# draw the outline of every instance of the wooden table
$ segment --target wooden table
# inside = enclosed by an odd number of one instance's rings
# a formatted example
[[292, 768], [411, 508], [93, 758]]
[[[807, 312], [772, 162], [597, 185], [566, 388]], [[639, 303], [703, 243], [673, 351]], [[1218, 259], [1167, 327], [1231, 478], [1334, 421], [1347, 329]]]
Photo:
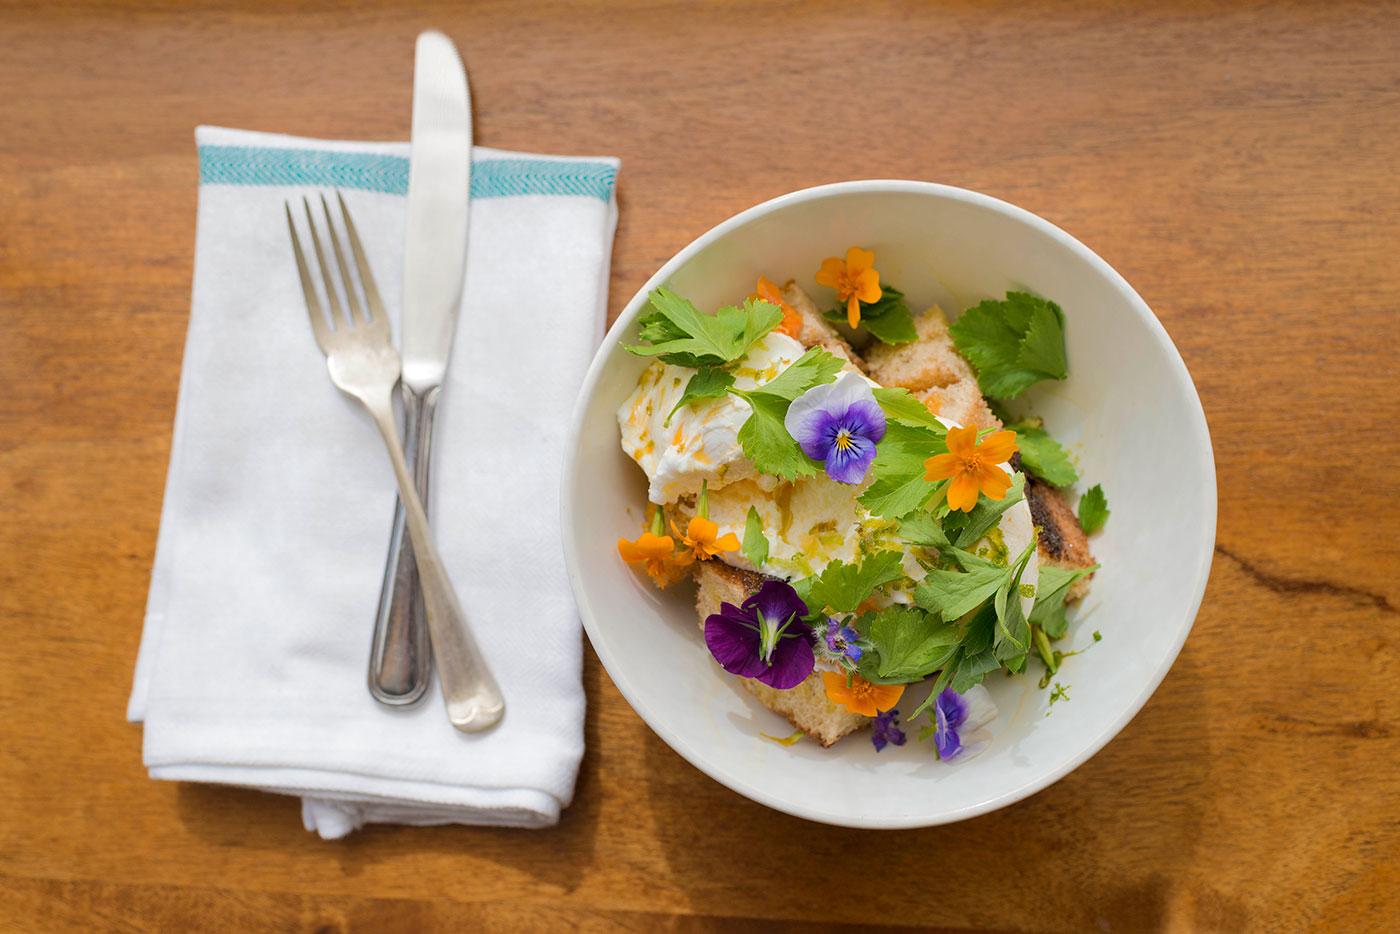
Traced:
[[[17, 928], [169, 928], [700, 927], [715, 923], [876, 923], [1009, 929], [1393, 927], [1400, 918], [1400, 734], [1396, 627], [1400, 622], [1400, 352], [1400, 7], [1349, 3], [1209, 6], [1039, 3], [1012, 12], [984, 4], [684, 5], [638, 2], [591, 6], [482, 4], [348, 9], [328, 2], [259, 13], [257, 5], [7, 8], [0, 15], [0, 609], [6, 628], [0, 659], [0, 923]], [[858, 176], [931, 178], [1005, 197], [1072, 231], [1118, 268], [1156, 309], [1196, 378], [1217, 447], [1221, 517], [1214, 573], [1191, 639], [1153, 700], [1107, 749], [1055, 786], [998, 814], [927, 831], [876, 833], [821, 827], [763, 809], [711, 781], [670, 751], [630, 709], [589, 654], [587, 750], [575, 802], [553, 831], [376, 828], [331, 845], [302, 831], [294, 799], [146, 779], [138, 729], [122, 720], [155, 540], [188, 309], [197, 175], [191, 130], [199, 122], [328, 137], [405, 138], [414, 33], [433, 24], [455, 37], [471, 65], [480, 142], [505, 148], [621, 156], [621, 215], [612, 280], [613, 313], [658, 265], [693, 236], [739, 209], [797, 187]]]

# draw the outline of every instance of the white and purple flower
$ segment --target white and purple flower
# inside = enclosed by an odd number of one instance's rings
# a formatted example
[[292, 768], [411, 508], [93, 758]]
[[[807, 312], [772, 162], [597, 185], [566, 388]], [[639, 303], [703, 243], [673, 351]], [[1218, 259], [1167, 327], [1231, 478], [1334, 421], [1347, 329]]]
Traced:
[[855, 484], [862, 482], [875, 456], [877, 444], [886, 432], [886, 420], [869, 383], [857, 373], [845, 372], [835, 382], [812, 387], [792, 402], [785, 418], [785, 427], [807, 456], [824, 464], [827, 475], [838, 483]]
[[815, 637], [811, 627], [803, 621], [809, 609], [792, 587], [783, 581], [767, 580], [755, 594], [736, 607], [728, 603], [721, 603], [720, 612], [707, 617], [704, 628], [705, 642], [713, 656], [726, 671], [742, 677], [753, 678], [778, 690], [785, 690], [795, 687], [808, 677], [816, 666], [813, 645]]
[[933, 715], [934, 719], [933, 738], [938, 757], [943, 762], [957, 757], [974, 755], [985, 746], [990, 737], [984, 728], [997, 717], [997, 709], [985, 687], [978, 684], [961, 695], [949, 688], [940, 693], [934, 705]]

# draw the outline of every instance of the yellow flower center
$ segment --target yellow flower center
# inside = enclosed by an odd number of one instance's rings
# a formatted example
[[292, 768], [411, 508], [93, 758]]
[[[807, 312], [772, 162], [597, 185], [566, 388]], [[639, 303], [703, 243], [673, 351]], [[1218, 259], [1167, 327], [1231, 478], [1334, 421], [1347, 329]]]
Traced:
[[851, 433], [846, 429], [841, 429], [838, 433], [835, 440], [835, 445], [838, 451], [845, 451], [854, 446]]

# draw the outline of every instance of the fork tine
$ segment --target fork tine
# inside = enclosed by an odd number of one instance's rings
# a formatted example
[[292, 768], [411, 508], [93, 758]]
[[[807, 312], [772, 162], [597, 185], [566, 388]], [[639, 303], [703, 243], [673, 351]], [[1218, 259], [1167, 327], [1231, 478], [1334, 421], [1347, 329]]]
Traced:
[[359, 323], [360, 320], [371, 321], [367, 318], [358, 298], [358, 293], [351, 276], [342, 247], [329, 211], [328, 204], [323, 194], [320, 197], [329, 233], [328, 237], [344, 284], [346, 298], [352, 322]]
[[320, 304], [292, 218], [289, 202], [284, 201], [284, 208], [298, 272], [302, 287], [313, 332], [318, 344], [325, 353], [329, 352], [327, 348], [330, 337], [330, 327]]
[[350, 212], [341, 192], [337, 190], [336, 195], [339, 202], [361, 282], [364, 288], [366, 300], [370, 314], [370, 320], [378, 323], [387, 321], [383, 305], [368, 262]]
[[[307, 198], [302, 198], [315, 253], [326, 289], [328, 302], [333, 312], [331, 316], [334, 327], [338, 329], [347, 323], [337, 295], [334, 279], [329, 269], [317, 231], [314, 219]], [[330, 230], [329, 235], [334, 239], [334, 231]], [[353, 326], [354, 320], [348, 323]]]

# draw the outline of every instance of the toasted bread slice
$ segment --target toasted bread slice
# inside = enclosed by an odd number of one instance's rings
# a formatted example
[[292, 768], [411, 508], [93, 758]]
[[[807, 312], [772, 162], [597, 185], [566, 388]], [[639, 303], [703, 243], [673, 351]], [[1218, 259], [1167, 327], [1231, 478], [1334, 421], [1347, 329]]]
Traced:
[[[867, 725], [870, 720], [833, 703], [828, 699], [819, 672], [814, 672], [797, 687], [784, 691], [777, 690], [752, 679], [742, 679], [744, 686], [766, 707], [789, 720], [794, 726], [816, 740], [824, 747], [829, 747], [843, 737]], [[708, 616], [718, 613], [723, 601], [737, 606], [758, 589], [766, 578], [762, 575], [733, 568], [716, 560], [699, 562], [695, 577], [698, 585], [696, 607], [700, 628]]]
[[[1090, 568], [1095, 562], [1089, 548], [1087, 537], [1063, 492], [1028, 475], [1026, 475], [1025, 493], [1034, 525], [1040, 527], [1040, 537], [1037, 550], [1039, 561], [1043, 564], [1070, 569]], [[1067, 597], [1068, 602], [1078, 601], [1087, 593], [1092, 573], [1077, 580], [1071, 587]]]

